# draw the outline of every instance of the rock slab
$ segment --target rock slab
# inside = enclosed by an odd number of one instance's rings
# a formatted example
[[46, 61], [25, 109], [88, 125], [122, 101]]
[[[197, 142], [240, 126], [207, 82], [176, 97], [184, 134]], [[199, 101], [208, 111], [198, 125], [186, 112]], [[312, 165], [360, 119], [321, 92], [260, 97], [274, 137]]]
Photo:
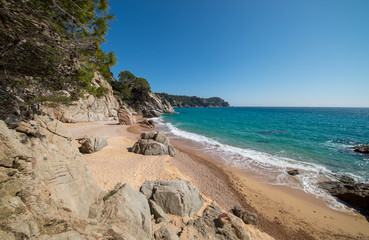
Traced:
[[197, 213], [202, 206], [203, 205], [203, 201], [201, 196], [197, 189], [188, 181], [179, 180], [177, 181], [145, 181], [141, 188], [141, 192], [145, 195], [147, 199], [151, 199], [164, 210], [164, 212], [180, 216], [191, 216]]

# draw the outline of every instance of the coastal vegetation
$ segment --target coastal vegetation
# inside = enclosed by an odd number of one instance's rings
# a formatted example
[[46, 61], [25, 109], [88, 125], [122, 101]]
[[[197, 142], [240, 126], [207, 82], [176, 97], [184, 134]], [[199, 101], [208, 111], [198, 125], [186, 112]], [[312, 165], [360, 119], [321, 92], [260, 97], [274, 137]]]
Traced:
[[163, 99], [167, 100], [172, 106], [176, 108], [189, 107], [230, 107], [229, 103], [222, 99], [218, 97], [204, 98], [202, 98], [195, 96], [171, 95], [166, 93], [157, 93], [158, 96]]
[[0, 4], [1, 8], [0, 41], [0, 74], [2, 79], [1, 88], [9, 87], [20, 95], [25, 88], [30, 87], [36, 89], [29, 97], [34, 103], [38, 99], [44, 101], [45, 97], [40, 96], [47, 91], [69, 90], [72, 95], [71, 99], [78, 97], [84, 92], [92, 94], [99, 97], [104, 95], [108, 90], [103, 87], [93, 86], [91, 82], [94, 76], [94, 72], [98, 72], [107, 79], [111, 78], [110, 68], [117, 62], [114, 52], [104, 53], [100, 46], [105, 40], [104, 36], [108, 29], [108, 24], [115, 17], [107, 12], [109, 7], [107, 0], [50, 0], [42, 1], [36, 0], [24, 1], [2, 0]]
[[123, 101], [128, 104], [134, 104], [139, 103], [146, 99], [147, 94], [152, 91], [148, 82], [145, 78], [137, 77], [129, 71], [126, 70], [119, 73], [118, 78], [119, 76], [119, 81], [112, 80], [111, 83], [115, 95], [116, 95]]

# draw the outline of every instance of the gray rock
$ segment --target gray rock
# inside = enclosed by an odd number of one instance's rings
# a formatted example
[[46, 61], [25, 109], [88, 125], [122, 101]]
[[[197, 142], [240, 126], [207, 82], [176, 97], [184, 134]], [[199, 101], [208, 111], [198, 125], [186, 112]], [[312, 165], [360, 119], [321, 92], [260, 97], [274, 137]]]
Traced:
[[162, 131], [158, 131], [154, 138], [154, 140], [163, 144], [166, 146], [168, 146], [169, 142], [168, 138], [165, 135]]
[[151, 234], [151, 219], [150, 208], [147, 200], [145, 196], [141, 193], [133, 189], [127, 184], [119, 184], [113, 191], [117, 191], [109, 197], [105, 202], [104, 208], [102, 212], [101, 218], [101, 222], [109, 224], [116, 224], [120, 231], [125, 232], [131, 235], [136, 237], [136, 239], [150, 239]]
[[180, 238], [171, 230], [167, 227], [166, 226], [162, 226], [161, 228], [154, 233], [154, 239], [157, 240], [179, 240]]
[[145, 155], [163, 155], [168, 154], [168, 147], [163, 144], [150, 139], [140, 139], [140, 140], [136, 142], [132, 148], [132, 152]]
[[162, 131], [151, 131], [149, 132], [143, 132], [140, 137], [141, 139], [135, 143], [133, 147], [132, 148], [132, 152], [133, 152], [146, 155], [163, 155], [168, 154], [173, 157], [175, 155], [175, 151], [173, 147], [169, 144], [169, 140]]
[[200, 208], [202, 207], [203, 203], [201, 196], [197, 189], [188, 181], [181, 181], [146, 181], [141, 188], [141, 192], [143, 188], [147, 198], [150, 191], [148, 190], [151, 186], [153, 187], [151, 191], [152, 195], [148, 197], [152, 199], [164, 210], [164, 212], [180, 216], [191, 216], [197, 213]]
[[236, 239], [249, 240], [248, 234], [241, 219], [236, 217], [231, 214], [223, 213], [219, 207], [215, 205], [209, 205], [204, 211], [203, 215], [199, 218], [189, 221], [186, 228], [183, 231], [187, 229], [192, 229], [197, 231], [199, 235], [206, 239]]
[[107, 147], [107, 140], [104, 138], [97, 137], [93, 136], [89, 137], [86, 136], [81, 139], [78, 139], [78, 141], [81, 145], [79, 148], [80, 152], [83, 153], [91, 153], [99, 151], [105, 147], [106, 145]]
[[170, 220], [165, 213], [162, 208], [158, 205], [152, 200], [150, 198], [149, 202], [150, 210], [151, 210], [151, 214], [153, 214], [155, 219], [158, 220], [161, 218], [162, 219], [166, 222], [169, 222]]
[[152, 131], [148, 132], [145, 132], [141, 133], [140, 138], [143, 139], [154, 139], [157, 133], [157, 131]]

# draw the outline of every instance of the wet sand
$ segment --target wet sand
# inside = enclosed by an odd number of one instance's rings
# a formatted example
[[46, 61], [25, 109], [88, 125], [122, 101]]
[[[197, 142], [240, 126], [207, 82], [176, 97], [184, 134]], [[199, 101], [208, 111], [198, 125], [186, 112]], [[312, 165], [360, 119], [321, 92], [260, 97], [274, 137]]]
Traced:
[[[359, 214], [354, 215], [341, 212], [328, 208], [324, 202], [302, 191], [280, 186], [273, 186], [264, 183], [252, 173], [243, 171], [187, 146], [191, 143], [176, 139], [171, 139], [171, 143], [176, 147], [176, 156], [172, 158], [168, 156], [144, 156], [135, 154], [127, 151], [139, 137], [141, 128], [137, 126], [130, 127], [118, 125], [114, 122], [98, 122], [92, 123], [66, 124], [73, 137], [78, 138], [84, 135], [95, 135], [108, 138], [108, 146], [99, 152], [83, 155], [95, 179], [102, 189], [109, 190], [114, 187], [117, 182], [124, 181], [138, 190], [145, 180], [166, 180], [185, 179], [190, 181], [197, 187], [204, 197], [207, 203], [214, 202], [226, 210], [238, 204], [249, 210], [257, 213], [259, 218], [258, 228], [277, 239], [369, 239], [369, 224], [367, 219]], [[271, 239], [250, 226], [250, 231], [253, 239]]]

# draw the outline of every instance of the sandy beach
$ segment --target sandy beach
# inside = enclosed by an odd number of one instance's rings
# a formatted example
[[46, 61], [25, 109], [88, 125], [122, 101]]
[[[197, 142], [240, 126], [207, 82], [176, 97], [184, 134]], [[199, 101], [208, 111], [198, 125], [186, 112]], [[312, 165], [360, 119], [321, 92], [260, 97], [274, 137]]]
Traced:
[[369, 239], [369, 222], [365, 217], [359, 214], [352, 214], [340, 212], [327, 207], [324, 202], [299, 190], [295, 190], [287, 187], [269, 185], [264, 183], [250, 173], [245, 172], [230, 165], [218, 161], [200, 152], [187, 148], [181, 141], [171, 140], [176, 150], [176, 156], [173, 158], [169, 156], [144, 156], [129, 152], [129, 149], [139, 137], [141, 129], [137, 126], [125, 126], [119, 125], [115, 122], [91, 122], [89, 123], [65, 124], [74, 139], [87, 135], [94, 135], [107, 138], [108, 146], [96, 153], [83, 155], [93, 176], [100, 187], [107, 191], [111, 189], [119, 182], [125, 182], [138, 190], [145, 180], [170, 180], [183, 179], [191, 181], [199, 190], [207, 204], [214, 202], [220, 206], [226, 211], [238, 204], [249, 210], [258, 214], [259, 222], [257, 227], [261, 232], [250, 226], [250, 235], [252, 239], [272, 239], [270, 235], [276, 239]]

